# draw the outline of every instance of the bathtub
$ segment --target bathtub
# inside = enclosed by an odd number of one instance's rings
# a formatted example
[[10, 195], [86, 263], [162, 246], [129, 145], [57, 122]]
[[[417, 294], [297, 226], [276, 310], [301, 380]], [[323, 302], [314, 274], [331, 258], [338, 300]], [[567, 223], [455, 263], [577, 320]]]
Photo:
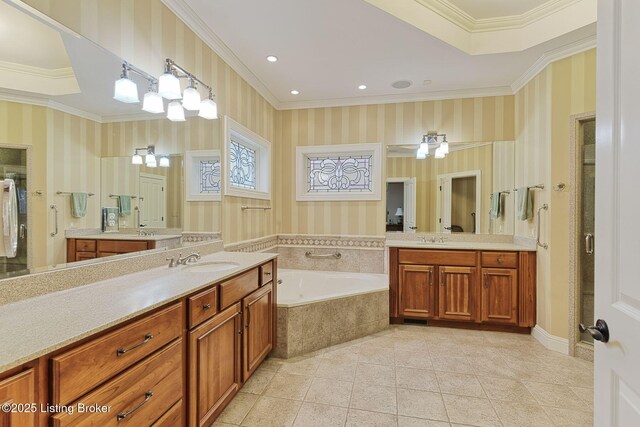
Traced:
[[345, 272], [278, 269], [277, 308], [278, 320], [276, 348], [273, 356], [287, 358], [301, 355], [387, 329], [389, 324], [389, 292], [387, 275]]

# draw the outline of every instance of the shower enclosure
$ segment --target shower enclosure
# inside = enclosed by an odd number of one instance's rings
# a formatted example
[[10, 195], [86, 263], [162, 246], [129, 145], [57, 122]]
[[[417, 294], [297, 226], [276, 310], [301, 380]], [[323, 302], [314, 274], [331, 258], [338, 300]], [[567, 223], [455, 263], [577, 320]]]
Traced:
[[7, 277], [24, 274], [28, 273], [27, 230], [27, 149], [0, 147], [0, 180], [13, 179], [15, 183], [18, 211], [18, 242], [16, 256], [12, 258], [4, 257], [0, 257], [0, 277]]

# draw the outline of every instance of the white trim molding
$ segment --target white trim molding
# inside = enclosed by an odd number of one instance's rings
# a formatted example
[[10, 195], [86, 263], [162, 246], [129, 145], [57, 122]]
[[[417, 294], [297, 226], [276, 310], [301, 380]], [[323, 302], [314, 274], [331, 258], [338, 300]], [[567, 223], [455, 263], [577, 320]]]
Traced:
[[193, 167], [196, 162], [200, 165], [200, 161], [207, 160], [217, 160], [220, 164], [220, 182], [222, 182], [222, 178], [221, 157], [220, 150], [187, 150], [185, 153], [185, 180], [185, 201], [189, 202], [194, 201], [220, 201], [221, 197], [222, 185], [220, 184], [220, 192], [200, 193], [194, 191], [194, 186], [202, 179], [200, 167]]
[[553, 335], [548, 332], [537, 324], [531, 331], [531, 335], [545, 347], [550, 350], [551, 350], [567, 355], [569, 354], [569, 343], [567, 339]]
[[[370, 143], [368, 144], [349, 144], [301, 146], [296, 147], [296, 201], [348, 201], [381, 200], [382, 174], [382, 146], [378, 143]], [[369, 175], [370, 190], [352, 191], [310, 191], [308, 183], [309, 174], [307, 164], [310, 157], [330, 157], [337, 156], [342, 157], [351, 156], [358, 157], [371, 155], [371, 162], [370, 169], [366, 171]], [[343, 176], [348, 175], [344, 172]]]

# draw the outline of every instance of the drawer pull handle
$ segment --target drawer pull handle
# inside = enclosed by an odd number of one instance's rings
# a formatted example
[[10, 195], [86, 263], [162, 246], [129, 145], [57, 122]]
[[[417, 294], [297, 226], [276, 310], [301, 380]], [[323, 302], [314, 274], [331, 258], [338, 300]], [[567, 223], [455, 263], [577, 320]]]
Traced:
[[246, 324], [246, 328], [249, 328], [251, 321], [250, 309], [250, 305], [247, 305], [246, 308], [247, 320]]
[[204, 310], [208, 310], [211, 309], [211, 304], [204, 304], [203, 307]]
[[125, 419], [129, 416], [131, 415], [139, 409], [150, 400], [153, 395], [152, 391], [150, 390], [145, 393], [145, 399], [140, 403], [130, 410], [129, 411], [121, 412], [117, 415], [117, 421], [121, 421]]
[[484, 273], [484, 277], [483, 284], [485, 289], [488, 289], [488, 282], [487, 284], [488, 277], [488, 273]]
[[501, 264], [502, 262], [503, 264], [504, 260], [502, 257], [498, 257], [497, 260], [497, 262]]
[[141, 342], [131, 347], [124, 349], [126, 348], [119, 348], [117, 351], [117, 355], [118, 357], [123, 355], [128, 352], [133, 350], [147, 343], [153, 338], [153, 334], [147, 334], [146, 336], [145, 334], [145, 339]]
[[270, 276], [272, 275], [272, 272], [267, 271], [263, 273], [265, 274], [263, 275]]

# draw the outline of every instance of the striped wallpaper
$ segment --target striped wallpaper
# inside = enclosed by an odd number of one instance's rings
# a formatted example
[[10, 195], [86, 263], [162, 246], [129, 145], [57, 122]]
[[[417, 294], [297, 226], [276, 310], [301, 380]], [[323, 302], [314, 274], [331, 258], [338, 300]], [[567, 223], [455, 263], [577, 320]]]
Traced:
[[[275, 171], [276, 194], [283, 196], [276, 198], [277, 232], [284, 233], [382, 235], [385, 231], [385, 200], [360, 202], [295, 202], [295, 147], [306, 145], [345, 144], [359, 143], [405, 144], [418, 142], [423, 134], [430, 129], [445, 133], [450, 141], [457, 142], [508, 140], [514, 138], [514, 96], [506, 96], [434, 101], [281, 111], [277, 112], [275, 155], [280, 166]], [[488, 158], [490, 163], [491, 153], [489, 149]]]

